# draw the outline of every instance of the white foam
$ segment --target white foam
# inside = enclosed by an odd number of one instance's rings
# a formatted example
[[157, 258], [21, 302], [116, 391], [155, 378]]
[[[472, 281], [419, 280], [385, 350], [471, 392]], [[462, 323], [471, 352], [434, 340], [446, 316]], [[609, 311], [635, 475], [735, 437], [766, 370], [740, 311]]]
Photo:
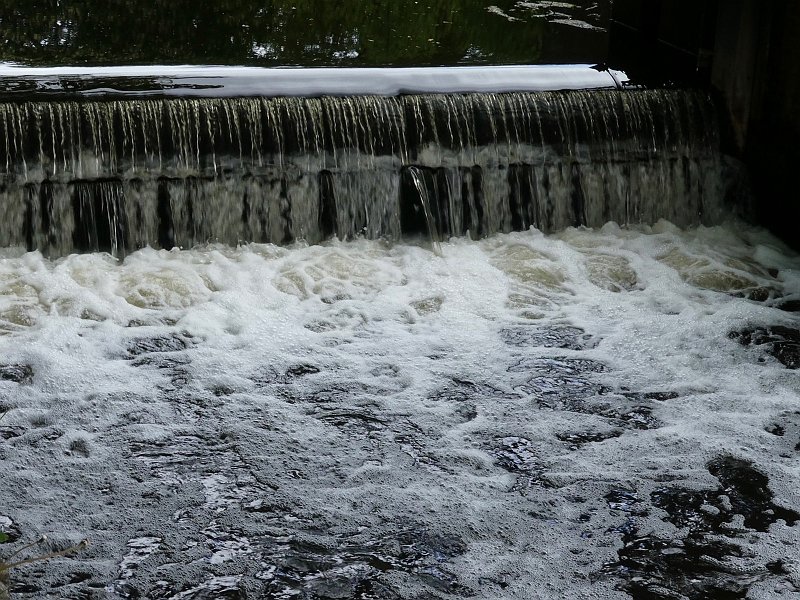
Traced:
[[[136, 252], [120, 263], [104, 255], [73, 255], [56, 261], [10, 252], [0, 261], [1, 363], [32, 365], [35, 379], [30, 386], [0, 380], [0, 393], [9, 411], [0, 425], [23, 427], [24, 434], [0, 443], [0, 477], [4, 491], [3, 511], [30, 539], [41, 533], [68, 540], [90, 537], [94, 546], [80, 557], [40, 566], [47, 582], [85, 562], [109, 582], [119, 579], [145, 587], [162, 578], [193, 585], [212, 576], [242, 575], [248, 582], [276, 565], [268, 549], [302, 534], [335, 548], [353, 538], [369, 544], [405, 527], [463, 541], [465, 549], [440, 564], [480, 598], [618, 598], [613, 579], [591, 584], [588, 577], [617, 556], [619, 520], [601, 499], [612, 485], [634, 486], [644, 497], [671, 478], [686, 486], [713, 487], [705, 462], [725, 452], [752, 461], [769, 476], [778, 504], [800, 507], [797, 459], [781, 457], [790, 441], [764, 432], [769, 421], [797, 419], [798, 378], [771, 357], [728, 339], [728, 332], [751, 326], [797, 323], [791, 314], [726, 293], [761, 288], [784, 294], [800, 294], [800, 259], [765, 232], [740, 225], [681, 231], [664, 222], [653, 228], [629, 229], [610, 224], [598, 231], [572, 229], [549, 237], [535, 231], [497, 236], [477, 242], [457, 238], [441, 244], [441, 256], [420, 245], [365, 241], [285, 248], [258, 245]], [[609, 370], [588, 377], [615, 390], [678, 392], [679, 398], [651, 405], [660, 426], [572, 449], [555, 436], [566, 431], [611, 430], [620, 424], [594, 415], [540, 408], [534, 395], [518, 394], [533, 373], [509, 371], [521, 358], [571, 356], [603, 362]], [[507, 344], [501, 331], [565, 325], [583, 328], [597, 346], [578, 351]], [[521, 438], [537, 466], [521, 478], [500, 467], [493, 450], [504, 438]], [[755, 555], [770, 555], [772, 547], [799, 542], [796, 530], [776, 525], [750, 546]], [[138, 356], [134, 340], [178, 335], [189, 348]], [[422, 580], [400, 570], [391, 572], [407, 594], [424, 589]], [[163, 539], [137, 555], [134, 569], [129, 555], [135, 541]], [[530, 480], [537, 468], [561, 487], [546, 490]], [[675, 529], [653, 515], [643, 521], [664, 536]], [[84, 440], [88, 455], [69, 451], [75, 440]], [[626, 405], [623, 396], [609, 395], [610, 408]], [[163, 548], [186, 548], [185, 553], [166, 557]], [[9, 306], [27, 316], [12, 324]], [[588, 524], [577, 519], [587, 509], [594, 515]], [[470, 389], [465, 397], [440, 392]], [[366, 568], [346, 563], [341, 572]], [[315, 574], [306, 585], [324, 585]]]

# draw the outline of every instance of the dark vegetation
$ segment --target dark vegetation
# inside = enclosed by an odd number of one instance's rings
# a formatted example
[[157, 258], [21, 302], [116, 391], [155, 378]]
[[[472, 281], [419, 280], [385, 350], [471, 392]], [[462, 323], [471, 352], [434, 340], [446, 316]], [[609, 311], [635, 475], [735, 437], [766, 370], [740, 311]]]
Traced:
[[[220, 0], [212, 3], [183, 0], [0, 0], [0, 60], [46, 65], [59, 64], [189, 64], [316, 65], [430, 65], [474, 63], [535, 63], [544, 58], [556, 63], [596, 59], [604, 55], [605, 39], [603, 31], [570, 28], [562, 35], [544, 19], [512, 0], [477, 2], [470, 0], [393, 0], [318, 2], [301, 2], [286, 0]], [[586, 2], [587, 9], [578, 8], [576, 16], [597, 21], [606, 18], [604, 3]], [[486, 10], [491, 3], [516, 16], [510, 20]], [[546, 45], [553, 48], [552, 57], [541, 56]]]

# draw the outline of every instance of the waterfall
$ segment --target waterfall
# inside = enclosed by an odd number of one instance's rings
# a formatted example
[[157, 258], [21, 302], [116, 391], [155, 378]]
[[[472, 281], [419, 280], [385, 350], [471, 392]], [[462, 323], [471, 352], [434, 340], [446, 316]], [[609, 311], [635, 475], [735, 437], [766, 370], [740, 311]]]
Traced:
[[681, 226], [717, 222], [723, 213], [725, 190], [715, 107], [706, 92], [673, 90], [598, 90], [574, 91], [323, 97], [193, 98], [0, 102], [0, 186], [4, 218], [0, 228], [0, 244], [37, 249], [54, 257], [75, 251], [108, 251], [119, 256], [144, 246], [189, 247], [197, 243], [286, 242], [302, 239], [314, 244], [332, 235], [345, 239], [357, 236], [397, 238], [422, 233], [436, 239], [468, 234], [475, 237], [533, 227], [546, 231], [581, 225], [651, 223], [663, 217]]

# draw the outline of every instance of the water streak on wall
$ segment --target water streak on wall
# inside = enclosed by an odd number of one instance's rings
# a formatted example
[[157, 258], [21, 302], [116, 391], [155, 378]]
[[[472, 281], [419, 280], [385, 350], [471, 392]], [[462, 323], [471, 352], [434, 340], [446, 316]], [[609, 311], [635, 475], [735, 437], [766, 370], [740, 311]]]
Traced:
[[648, 223], [664, 217], [682, 226], [719, 221], [726, 201], [714, 106], [705, 94], [698, 92], [653, 90], [323, 98], [182, 99], [0, 103], [0, 197], [4, 217], [0, 226], [0, 242], [59, 255], [78, 250], [108, 250], [120, 256], [144, 245], [171, 247], [215, 241], [233, 244], [246, 241], [284, 243], [301, 238], [314, 243], [331, 235], [400, 238], [403, 234], [425, 233], [437, 238], [468, 233], [475, 236], [532, 227], [548, 231], [576, 225], [598, 226], [612, 219], [620, 223]]

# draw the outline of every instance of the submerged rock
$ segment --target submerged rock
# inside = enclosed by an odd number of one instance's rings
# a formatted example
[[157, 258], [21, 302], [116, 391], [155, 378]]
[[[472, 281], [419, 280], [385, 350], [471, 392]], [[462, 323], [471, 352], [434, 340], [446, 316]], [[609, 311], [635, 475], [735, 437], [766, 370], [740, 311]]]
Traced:
[[576, 412], [585, 412], [585, 399], [602, 395], [610, 391], [607, 387], [590, 379], [591, 374], [608, 371], [603, 363], [588, 359], [556, 357], [536, 357], [525, 358], [510, 368], [508, 372], [530, 372], [535, 375], [517, 387], [517, 391], [532, 396], [539, 406], [556, 410], [566, 410]]
[[545, 467], [539, 458], [532, 442], [526, 438], [518, 437], [505, 437], [500, 440], [497, 446], [489, 451], [494, 456], [499, 466], [510, 473], [517, 475], [516, 481], [510, 491], [522, 491], [533, 486], [548, 488], [554, 487], [554, 483], [545, 475]]
[[431, 588], [440, 592], [472, 595], [469, 590], [457, 583], [457, 578], [447, 570], [447, 562], [465, 552], [467, 547], [461, 540], [424, 531], [405, 529], [391, 535], [373, 538], [359, 536], [337, 540], [317, 540], [308, 536], [299, 536], [280, 544], [273, 556], [265, 561], [270, 567], [260, 574], [259, 578], [267, 582], [265, 590], [268, 598], [313, 598], [321, 600], [348, 598], [361, 600], [407, 598], [402, 590], [394, 589], [393, 578], [383, 576], [389, 573], [405, 574], [414, 576]]
[[527, 439], [519, 437], [507, 437], [502, 439], [497, 447], [492, 450], [492, 454], [496, 457], [499, 465], [508, 471], [516, 473], [529, 473], [540, 469], [540, 467], [531, 441]]
[[553, 326], [526, 326], [507, 328], [500, 331], [501, 338], [507, 345], [521, 347], [535, 347], [554, 348], [574, 350], [582, 350], [596, 347], [596, 341], [581, 328], [563, 325], [555, 325]]
[[609, 439], [617, 438], [623, 435], [623, 431], [618, 429], [604, 432], [568, 432], [555, 435], [561, 441], [569, 444], [571, 449], [577, 449], [581, 446], [591, 443], [599, 443]]
[[185, 337], [175, 334], [150, 337], [145, 337], [135, 338], [129, 341], [127, 345], [127, 353], [128, 357], [133, 358], [146, 354], [157, 353], [178, 352], [186, 349], [191, 345]]
[[587, 257], [586, 261], [587, 273], [590, 281], [597, 287], [616, 293], [634, 290], [639, 282], [635, 271], [628, 260], [621, 256], [599, 254]]
[[783, 300], [776, 304], [775, 307], [782, 311], [795, 313], [800, 311], [800, 299], [791, 299], [787, 300]]
[[0, 380], [9, 381], [20, 384], [32, 384], [34, 373], [32, 367], [28, 365], [13, 364], [11, 365], [0, 365]]
[[622, 395], [630, 400], [639, 402], [646, 401], [653, 401], [664, 402], [679, 398], [680, 394], [676, 392], [637, 392], [623, 391]]
[[213, 577], [205, 581], [194, 587], [169, 595], [157, 596], [157, 597], [172, 600], [245, 600], [247, 597], [245, 590], [241, 587], [241, 578], [234, 576], [226, 576], [222, 577]]
[[788, 368], [793, 370], [800, 368], [800, 330], [782, 326], [770, 326], [772, 327], [758, 328], [729, 333], [729, 338], [738, 340], [743, 346], [762, 346], [766, 352], [774, 357]]
[[[604, 566], [602, 573], [622, 579], [620, 588], [636, 600], [669, 600], [677, 598], [689, 598], [702, 600], [745, 599], [754, 584], [765, 579], [787, 574], [781, 562], [763, 563], [742, 547], [739, 536], [753, 530], [764, 532], [779, 519], [793, 526], [800, 518], [800, 513], [775, 505], [772, 501], [773, 495], [768, 486], [768, 478], [747, 461], [723, 455], [708, 464], [708, 471], [720, 481], [720, 487], [715, 490], [701, 491], [673, 487], [656, 490], [651, 496], [652, 505], [666, 512], [664, 519], [678, 527], [682, 535], [671, 539], [640, 533], [631, 519], [620, 530], [623, 534], [623, 547], [618, 551], [619, 561]], [[610, 509], [636, 514], [644, 504], [635, 493], [615, 494], [606, 496]], [[737, 515], [743, 520], [745, 530], [733, 528], [732, 521]]]

